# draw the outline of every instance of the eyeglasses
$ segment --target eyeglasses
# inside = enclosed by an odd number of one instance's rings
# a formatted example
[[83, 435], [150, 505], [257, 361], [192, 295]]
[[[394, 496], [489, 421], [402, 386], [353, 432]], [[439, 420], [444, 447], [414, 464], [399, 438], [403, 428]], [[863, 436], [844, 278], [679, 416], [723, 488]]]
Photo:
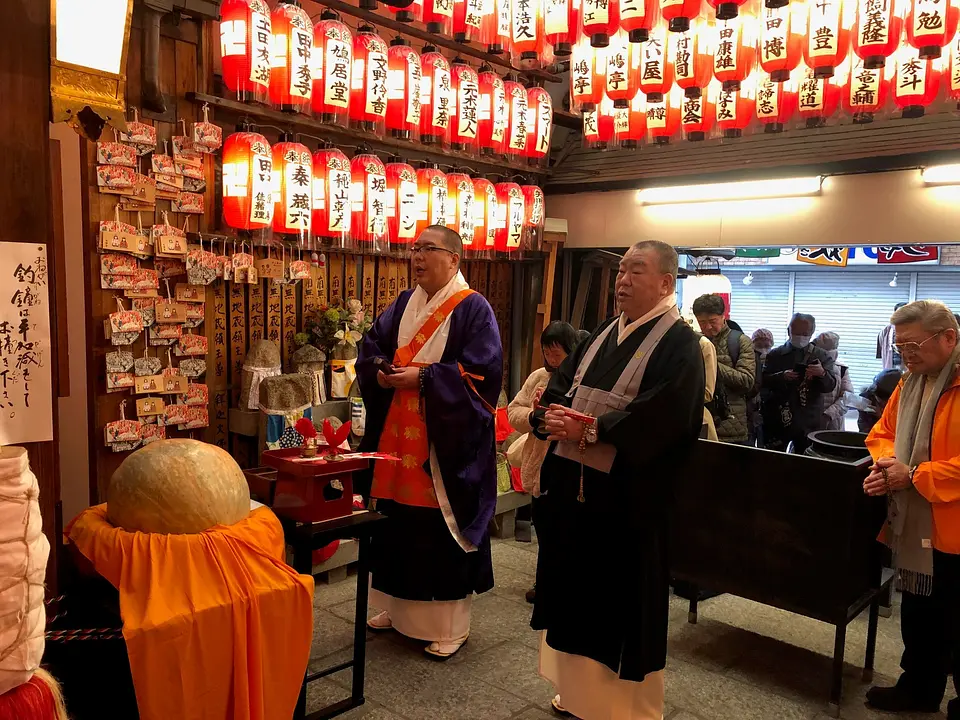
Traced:
[[940, 335], [943, 331], [941, 330], [920, 343], [912, 342], [894, 343], [894, 347], [900, 355], [909, 354], [914, 354], [920, 352], [922, 346]]
[[430, 245], [413, 245], [411, 248], [411, 254], [415, 255], [418, 254], [422, 254], [439, 251], [448, 253], [453, 255], [458, 254], [453, 251], [440, 246]]

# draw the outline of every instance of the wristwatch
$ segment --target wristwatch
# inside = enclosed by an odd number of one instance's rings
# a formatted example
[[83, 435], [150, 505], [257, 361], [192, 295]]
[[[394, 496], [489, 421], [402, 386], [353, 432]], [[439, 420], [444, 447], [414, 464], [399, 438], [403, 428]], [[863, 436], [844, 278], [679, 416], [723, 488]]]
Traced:
[[583, 437], [586, 444], [595, 444], [597, 441], [597, 426], [595, 422], [590, 424], [584, 424]]

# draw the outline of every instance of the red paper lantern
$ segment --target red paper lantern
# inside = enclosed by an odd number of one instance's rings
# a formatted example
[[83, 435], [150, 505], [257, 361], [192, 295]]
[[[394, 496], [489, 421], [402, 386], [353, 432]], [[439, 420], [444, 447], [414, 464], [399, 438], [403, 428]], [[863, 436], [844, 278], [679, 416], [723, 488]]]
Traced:
[[382, 135], [386, 116], [388, 89], [388, 70], [389, 64], [386, 44], [375, 32], [373, 26], [361, 25], [354, 39], [350, 110], [350, 117], [355, 128]]
[[498, 207], [498, 212], [496, 234], [496, 250], [503, 253], [512, 254], [520, 251], [523, 238], [523, 231], [526, 214], [523, 192], [519, 185], [513, 182], [500, 182], [495, 185]]
[[741, 7], [751, 0], [735, 0], [729, 1], [707, 0], [708, 4], [715, 9], [715, 16], [718, 21], [725, 20], [731, 20], [738, 17]]
[[835, 75], [830, 77], [818, 77], [813, 69], [801, 65], [798, 69], [799, 74], [798, 91], [798, 112], [808, 128], [816, 128], [824, 126], [829, 118], [835, 114], [838, 108], [842, 94], [845, 78], [839, 78]]
[[803, 55], [805, 20], [803, 3], [793, 2], [788, 5], [774, 8], [764, 7], [760, 14], [760, 38], [758, 51], [760, 68], [776, 82], [785, 82], [799, 65]]
[[872, 122], [876, 113], [880, 111], [885, 105], [888, 93], [889, 79], [885, 77], [885, 71], [883, 67], [877, 69], [867, 68], [865, 60], [858, 60], [853, 66], [847, 80], [843, 96], [843, 108], [852, 115], [853, 122], [857, 124], [863, 124]]
[[899, 45], [903, 29], [903, 22], [908, 0], [859, 0], [857, 7], [857, 19], [853, 39], [853, 49], [857, 56], [863, 60], [863, 68], [870, 70], [882, 69], [888, 57], [892, 55]]
[[308, 14], [297, 4], [281, 2], [274, 9], [271, 18], [273, 48], [270, 87], [270, 98], [273, 105], [285, 111], [298, 111], [306, 109], [311, 104], [312, 82], [313, 26]]
[[481, 42], [486, 44], [488, 53], [496, 55], [502, 54], [510, 48], [512, 33], [512, 13], [511, 0], [484, 0], [491, 3], [493, 11], [483, 17]]
[[856, 6], [855, 0], [818, 0], [808, 3], [807, 39], [804, 49], [804, 58], [807, 67], [813, 70], [817, 78], [831, 77], [836, 67], [840, 65], [846, 57], [850, 46], [850, 29], [853, 25]]
[[729, 91], [721, 88], [716, 96], [715, 107], [715, 113], [718, 129], [726, 140], [740, 138], [743, 132], [753, 119], [755, 115], [756, 85], [752, 77], [741, 83], [739, 90]]
[[662, 17], [668, 22], [670, 32], [687, 32], [691, 27], [691, 21], [699, 16], [701, 11], [702, 0], [660, 0], [660, 9]]
[[723, 84], [724, 89], [731, 91], [738, 89], [741, 82], [747, 78], [754, 69], [756, 62], [757, 24], [755, 16], [745, 11], [733, 19], [718, 21], [716, 27], [717, 39], [714, 45], [714, 77]]
[[351, 193], [352, 177], [350, 160], [339, 150], [326, 144], [313, 155], [313, 207], [312, 232], [314, 236], [328, 242], [333, 242], [339, 247], [343, 247], [349, 239], [351, 224]]
[[620, 0], [620, 28], [627, 33], [629, 43], [642, 43], [647, 42], [651, 30], [658, 22], [660, 18], [660, 0]]
[[952, 100], [960, 101], [960, 33], [951, 43], [950, 48], [950, 55], [948, 63], [948, 84], [947, 88], [949, 96]]
[[422, 0], [422, 20], [426, 25], [427, 31], [435, 34], [449, 36], [452, 32], [453, 4], [453, 0]]
[[447, 225], [446, 207], [448, 192], [447, 180], [445, 174], [439, 170], [437, 166], [423, 162], [417, 172], [418, 199], [417, 236], [430, 225]]
[[459, 43], [474, 42], [480, 42], [483, 36], [482, 30], [485, 16], [493, 12], [493, 3], [482, 0], [454, 0], [453, 11], [453, 26], [454, 40]]
[[419, 141], [421, 115], [420, 92], [422, 73], [420, 58], [405, 39], [398, 37], [392, 41], [388, 51], [388, 64], [386, 126], [393, 137], [404, 140]]
[[713, 128], [716, 115], [716, 97], [722, 91], [718, 82], [714, 81], [704, 92], [697, 96], [684, 96], [681, 100], [681, 130], [688, 141], [697, 142], [705, 140]]
[[451, 92], [453, 100], [451, 140], [452, 148], [457, 151], [473, 152], [477, 149], [479, 116], [479, 80], [477, 72], [458, 57], [451, 63]]
[[398, 22], [409, 23], [416, 21], [422, 13], [422, 2], [419, 0], [412, 0], [404, 7], [400, 7], [389, 4], [386, 4], [387, 9], [393, 14]]
[[942, 72], [940, 62], [933, 59], [917, 57], [914, 50], [908, 47], [902, 47], [895, 56], [895, 67], [893, 79], [893, 94], [896, 105], [901, 108], [903, 118], [915, 119], [923, 116], [927, 107], [937, 98]]
[[648, 96], [646, 104], [646, 125], [649, 136], [654, 143], [661, 145], [669, 144], [670, 140], [679, 131], [681, 124], [681, 114], [680, 110], [682, 102], [683, 94], [678, 88], [674, 88], [663, 96], [663, 100], [653, 103]]
[[623, 149], [637, 149], [644, 138], [646, 131], [646, 100], [644, 95], [639, 93], [631, 102], [629, 108], [616, 109], [614, 119], [614, 136], [616, 144]]
[[583, 135], [584, 147], [601, 150], [607, 149], [614, 137], [614, 127], [616, 111], [611, 100], [605, 97], [595, 109], [583, 111]]
[[473, 180], [466, 174], [462, 172], [447, 173], [447, 207], [446, 211], [447, 227], [459, 234], [465, 248], [471, 247], [474, 243], [475, 223], [475, 194]]
[[531, 165], [538, 165], [545, 161], [549, 154], [552, 131], [553, 110], [551, 97], [545, 89], [540, 87], [527, 88], [527, 105], [528, 109], [526, 154]]
[[571, 86], [570, 95], [572, 109], [586, 111], [594, 109], [604, 96], [605, 82], [605, 66], [604, 59], [601, 53], [591, 46], [582, 38], [574, 47], [571, 62], [570, 72]]
[[272, 170], [273, 164], [271, 148], [266, 138], [256, 132], [242, 131], [230, 135], [225, 141], [223, 147], [222, 186], [224, 220], [228, 226], [240, 230], [249, 231], [264, 230], [270, 227], [274, 209], [272, 194]]
[[510, 156], [522, 156], [526, 151], [526, 147], [528, 131], [527, 126], [527, 93], [525, 88], [518, 82], [507, 80], [504, 85], [507, 103], [509, 121], [505, 146], [505, 152]]
[[314, 57], [312, 107], [315, 116], [324, 122], [345, 126], [349, 118], [350, 88], [352, 67], [353, 39], [349, 29], [333, 11], [326, 10], [321, 14], [321, 18], [314, 28]]
[[361, 251], [386, 252], [389, 248], [386, 223], [387, 191], [386, 182], [386, 170], [383, 162], [366, 148], [361, 148], [351, 161], [351, 172], [352, 188], [351, 237]]
[[641, 46], [639, 89], [646, 95], [648, 102], [659, 102], [670, 89], [673, 84], [673, 66], [668, 53], [669, 48], [668, 33], [665, 24], [661, 24], [650, 33], [649, 40]]
[[577, 41], [579, 30], [579, 21], [581, 0], [546, 0], [544, 11], [544, 29], [546, 40], [553, 48], [555, 55], [563, 57], [571, 55], [573, 46]]
[[685, 91], [686, 97], [700, 97], [713, 77], [714, 57], [711, 43], [714, 33], [714, 29], [704, 21], [698, 19], [688, 31], [671, 33], [673, 72], [676, 84]]
[[275, 204], [273, 222], [274, 232], [287, 235], [297, 235], [302, 238], [309, 235], [312, 215], [312, 156], [310, 150], [300, 143], [288, 140], [286, 136], [281, 136], [281, 140], [272, 147], [273, 169], [273, 199]]
[[591, 46], [597, 48], [607, 47], [610, 37], [616, 33], [619, 28], [620, 17], [619, 12], [619, 0], [581, 0], [580, 26], [584, 37], [589, 39]]
[[484, 64], [480, 69], [478, 76], [479, 84], [478, 143], [482, 155], [493, 155], [502, 153], [508, 124], [508, 110], [503, 79], [488, 66]]
[[614, 102], [614, 107], [621, 108], [628, 108], [630, 101], [640, 90], [640, 69], [641, 56], [646, 46], [640, 46], [629, 42], [624, 31], [620, 30], [610, 39], [610, 43], [605, 52], [606, 61], [605, 84], [606, 96]]
[[498, 211], [498, 205], [496, 189], [492, 182], [482, 177], [473, 178], [474, 194], [474, 241], [471, 247], [474, 252], [473, 256], [490, 257], [495, 249], [496, 234]]
[[511, 0], [511, 36], [512, 54], [519, 56], [519, 60], [536, 60], [543, 52], [545, 40], [544, 24], [541, 0]]
[[268, 96], [271, 72], [272, 43], [271, 10], [264, 0], [224, 0], [220, 7], [220, 20], [222, 75], [225, 86], [241, 100], [247, 102], [252, 101], [265, 102]]
[[391, 246], [399, 247], [411, 244], [417, 236], [418, 196], [417, 174], [414, 168], [398, 157], [392, 155], [385, 167], [386, 179], [386, 214], [388, 235]]
[[944, 47], [951, 41], [957, 32], [960, 15], [960, 0], [912, 0], [909, 14], [906, 20], [907, 38], [909, 44], [918, 50], [920, 58], [939, 58]]
[[437, 52], [434, 46], [426, 45], [421, 56], [422, 76], [420, 90], [421, 116], [421, 143], [429, 145], [447, 146], [450, 138], [451, 112], [453, 105], [451, 86], [450, 66], [446, 58]]
[[757, 120], [763, 125], [765, 133], [779, 133], [783, 131], [796, 113], [798, 101], [797, 84], [791, 79], [781, 82], [774, 81], [769, 75], [764, 75], [759, 78], [757, 88], [756, 113]]
[[542, 245], [545, 216], [545, 199], [543, 191], [540, 187], [533, 185], [522, 185], [521, 189], [525, 206], [524, 233], [524, 245], [533, 251], [539, 251]]

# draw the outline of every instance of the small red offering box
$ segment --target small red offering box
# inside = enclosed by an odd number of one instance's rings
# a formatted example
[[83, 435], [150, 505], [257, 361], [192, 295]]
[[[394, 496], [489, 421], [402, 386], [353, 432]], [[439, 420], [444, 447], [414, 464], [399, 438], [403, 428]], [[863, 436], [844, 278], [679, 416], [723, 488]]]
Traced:
[[261, 463], [277, 471], [272, 507], [276, 513], [300, 522], [316, 522], [351, 515], [353, 498], [352, 476], [354, 472], [367, 469], [370, 461], [366, 458], [337, 461], [319, 460], [306, 462], [300, 461], [302, 451], [298, 448], [265, 451], [262, 455]]

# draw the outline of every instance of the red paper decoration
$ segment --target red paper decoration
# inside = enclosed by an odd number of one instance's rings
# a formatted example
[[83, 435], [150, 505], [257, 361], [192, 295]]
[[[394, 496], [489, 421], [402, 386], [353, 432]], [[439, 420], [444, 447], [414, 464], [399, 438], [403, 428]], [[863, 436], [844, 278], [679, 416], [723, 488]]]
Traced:
[[656, 102], [651, 102], [648, 96], [646, 106], [646, 124], [648, 133], [652, 141], [659, 145], [669, 144], [671, 137], [675, 135], [680, 128], [681, 122], [681, 115], [680, 111], [683, 95], [679, 88], [675, 88], [664, 95], [663, 100]]
[[545, 219], [545, 197], [541, 188], [534, 185], [522, 185], [521, 189], [523, 196], [525, 211], [523, 231], [524, 237], [523, 242], [526, 247], [537, 252], [541, 249]]
[[853, 37], [853, 49], [857, 56], [863, 60], [863, 67], [868, 70], [882, 69], [887, 59], [892, 55], [899, 45], [903, 30], [903, 21], [908, 0], [859, 0], [857, 8], [857, 19]]
[[741, 138], [744, 129], [748, 126], [755, 116], [756, 85], [751, 77], [743, 82], [738, 90], [730, 91], [721, 88], [716, 96], [715, 107], [715, 115], [718, 129], [725, 139]]
[[562, 57], [571, 55], [573, 46], [577, 41], [579, 30], [579, 21], [581, 0], [546, 0], [544, 11], [544, 28], [546, 40], [553, 48], [555, 55]]
[[351, 197], [352, 201], [351, 224], [351, 237], [361, 251], [384, 252], [389, 248], [386, 225], [387, 190], [386, 183], [386, 170], [382, 161], [367, 149], [363, 149], [351, 160]]
[[425, 161], [417, 171], [418, 200], [417, 231], [417, 236], [430, 225], [447, 225], [446, 209], [448, 190], [446, 175], [435, 165], [428, 165]]
[[472, 247], [474, 242], [475, 224], [475, 193], [473, 181], [468, 175], [462, 172], [447, 173], [447, 207], [446, 211], [447, 227], [453, 230], [459, 234], [465, 248]]
[[808, 3], [807, 39], [804, 48], [804, 57], [807, 67], [812, 69], [817, 78], [832, 77], [836, 67], [840, 65], [846, 57], [850, 46], [850, 29], [854, 23], [855, 0], [818, 0]]
[[421, 116], [420, 91], [422, 72], [420, 57], [407, 41], [399, 37], [392, 41], [388, 51], [388, 71], [387, 86], [386, 127], [393, 137], [404, 140], [419, 141]]
[[499, 213], [496, 189], [492, 182], [482, 177], [473, 178], [474, 196], [474, 241], [472, 247], [475, 256], [489, 257], [495, 249], [497, 218]]
[[620, 0], [620, 27], [626, 33], [630, 43], [642, 43], [647, 42], [651, 29], [660, 22], [660, 7], [659, 0]]
[[482, 155], [502, 154], [508, 125], [508, 109], [503, 79], [488, 66], [484, 64], [478, 74], [479, 88], [478, 135], [478, 144]]
[[274, 208], [272, 193], [272, 168], [273, 164], [271, 148], [266, 138], [256, 132], [242, 131], [230, 135], [225, 141], [223, 147], [222, 186], [224, 220], [229, 227], [246, 231], [263, 230], [271, 226]]
[[505, 152], [511, 156], [521, 156], [525, 154], [528, 134], [527, 123], [527, 93], [525, 88], [517, 82], [508, 80], [504, 84], [507, 103], [509, 121], [505, 146]]
[[521, 60], [535, 60], [543, 53], [545, 39], [543, 14], [541, 8], [541, 0], [511, 0], [511, 33], [512, 53]]
[[[803, 55], [805, 22], [804, 5], [800, 2], [793, 2], [788, 5], [774, 8], [764, 7], [760, 14], [760, 38], [758, 50], [759, 67], [775, 82], [782, 82], [788, 80], [790, 75], [799, 65]], [[886, 3], [892, 0], [878, 0]]]
[[312, 107], [315, 116], [324, 122], [345, 125], [349, 117], [350, 89], [353, 52], [353, 38], [349, 29], [333, 11], [325, 10], [314, 28], [314, 57]]
[[607, 149], [614, 137], [614, 127], [616, 110], [610, 98], [604, 98], [596, 108], [583, 111], [583, 136], [584, 146], [591, 149]]
[[451, 143], [454, 150], [472, 152], [477, 150], [479, 114], [479, 80], [477, 72], [460, 58], [455, 58], [451, 65], [451, 92], [453, 100]]
[[273, 169], [273, 193], [274, 209], [273, 226], [274, 232], [305, 237], [309, 235], [312, 216], [312, 182], [313, 172], [311, 151], [300, 143], [291, 141], [285, 136], [281, 136], [281, 140], [272, 147]]
[[688, 31], [671, 33], [673, 74], [677, 85], [684, 90], [687, 97], [700, 97], [713, 77], [714, 58], [711, 42], [715, 30], [704, 21], [697, 19]]
[[614, 119], [614, 131], [615, 141], [622, 149], [635, 149], [639, 147], [645, 135], [646, 129], [646, 100], [643, 94], [638, 93], [636, 97], [631, 101], [629, 108], [616, 109]]
[[907, 40], [910, 45], [918, 50], [920, 58], [940, 58], [943, 49], [953, 38], [957, 32], [960, 15], [960, 2], [956, 0], [912, 0], [909, 14], [906, 19]]
[[605, 84], [606, 96], [614, 102], [614, 107], [621, 108], [629, 108], [629, 103], [640, 90], [641, 57], [647, 45], [641, 46], [628, 41], [626, 32], [621, 30], [610, 39], [610, 43], [605, 53], [606, 63]]
[[271, 72], [272, 41], [271, 10], [264, 0], [224, 0], [220, 8], [220, 21], [222, 73], [225, 86], [241, 100], [265, 102], [268, 96]]
[[526, 154], [531, 165], [537, 165], [545, 162], [549, 154], [552, 131], [552, 124], [553, 114], [551, 97], [545, 89], [540, 87], [527, 88], [527, 105], [528, 109]]
[[487, 3], [482, 0], [454, 0], [453, 11], [453, 30], [455, 42], [480, 42], [483, 36], [482, 30], [486, 14], [493, 14], [493, 3]]
[[453, 0], [422, 0], [422, 20], [426, 25], [427, 31], [436, 34], [449, 36], [452, 31], [453, 5]]
[[315, 152], [313, 158], [313, 195], [312, 232], [314, 236], [325, 241], [332, 241], [341, 248], [349, 238], [351, 226], [351, 193], [352, 177], [350, 160], [338, 149], [332, 147], [328, 144]]
[[702, 0], [660, 0], [660, 9], [662, 17], [668, 22], [670, 32], [687, 32], [691, 27], [691, 21], [699, 16], [701, 11]]
[[392, 246], [411, 245], [417, 235], [418, 201], [418, 193], [417, 176], [414, 168], [394, 155], [385, 166], [386, 178], [386, 215], [389, 240]]
[[451, 110], [453, 106], [451, 87], [450, 65], [444, 56], [437, 52], [434, 46], [427, 44], [421, 57], [422, 75], [420, 96], [421, 110], [421, 142], [428, 145], [437, 145], [445, 147], [449, 143], [451, 120]]
[[717, 38], [714, 47], [714, 77], [723, 84], [723, 88], [729, 91], [738, 89], [741, 82], [747, 78], [755, 67], [756, 59], [757, 24], [755, 16], [745, 11], [733, 19], [718, 21], [716, 26]]
[[713, 128], [716, 114], [716, 97], [721, 91], [720, 84], [715, 81], [706, 90], [697, 96], [684, 96], [681, 100], [681, 130], [688, 141], [697, 142], [705, 140]]
[[768, 75], [761, 75], [757, 84], [756, 115], [758, 121], [763, 125], [765, 133], [780, 133], [784, 130], [797, 111], [798, 99], [797, 84], [792, 78], [782, 82], [775, 81]]
[[798, 112], [808, 128], [816, 128], [824, 126], [829, 118], [837, 112], [846, 78], [839, 78], [835, 75], [830, 77], [818, 77], [813, 69], [802, 65], [798, 70], [800, 80], [798, 84]]
[[588, 38], [592, 47], [598, 48], [607, 47], [610, 37], [616, 33], [619, 27], [619, 0], [581, 0], [581, 28], [584, 38]]
[[270, 87], [270, 100], [273, 105], [285, 111], [297, 111], [306, 109], [311, 104], [312, 84], [313, 25], [308, 14], [297, 4], [281, 2], [274, 9], [271, 18], [273, 48]]
[[867, 68], [865, 60], [858, 60], [853, 66], [846, 83], [843, 96], [843, 108], [852, 115], [853, 122], [857, 124], [863, 124], [872, 122], [876, 113], [882, 109], [886, 102], [889, 84], [889, 78], [885, 77], [885, 71], [883, 67], [877, 69]]
[[520, 252], [523, 237], [523, 231], [526, 214], [523, 191], [518, 184], [513, 182], [500, 182], [495, 185], [498, 207], [498, 212], [496, 234], [496, 251], [511, 254]]
[[939, 62], [931, 58], [919, 58], [907, 47], [900, 49], [897, 54], [893, 79], [893, 94], [896, 105], [901, 108], [903, 118], [914, 119], [924, 116], [927, 107], [937, 98], [942, 73]]
[[574, 47], [571, 62], [570, 72], [571, 86], [570, 94], [572, 109], [583, 111], [593, 110], [604, 96], [605, 82], [605, 65], [603, 57], [599, 52], [582, 38]]
[[383, 134], [386, 113], [388, 90], [388, 69], [389, 65], [386, 45], [370, 25], [360, 25], [354, 39], [350, 111], [350, 117], [354, 126], [364, 131]]
[[641, 91], [646, 95], [648, 102], [659, 102], [670, 89], [673, 83], [673, 65], [668, 54], [669, 44], [667, 36], [668, 32], [666, 26], [661, 24], [651, 32], [649, 40], [641, 45], [640, 76], [639, 82]]

